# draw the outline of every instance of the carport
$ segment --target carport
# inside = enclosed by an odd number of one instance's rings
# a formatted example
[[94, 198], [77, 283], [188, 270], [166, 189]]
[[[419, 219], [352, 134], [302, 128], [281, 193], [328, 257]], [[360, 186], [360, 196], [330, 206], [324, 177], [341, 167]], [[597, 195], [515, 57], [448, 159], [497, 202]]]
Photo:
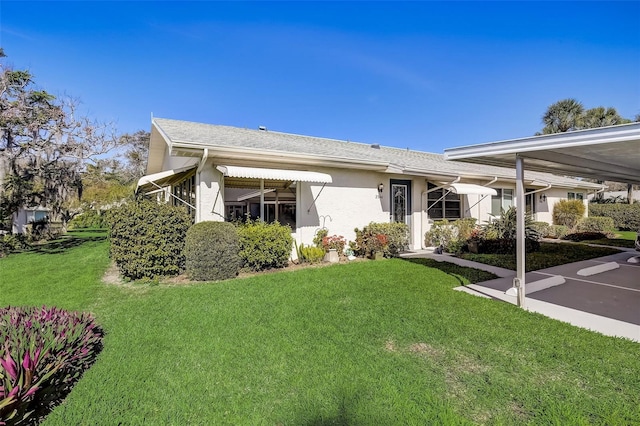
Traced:
[[[576, 177], [591, 178], [636, 184], [640, 184], [640, 123], [622, 125], [502, 141], [445, 149], [444, 159], [516, 168], [516, 206], [525, 206], [525, 170], [539, 171]], [[517, 300], [520, 307], [525, 308], [525, 212], [523, 208], [517, 208], [517, 267], [513, 285], [517, 293]]]

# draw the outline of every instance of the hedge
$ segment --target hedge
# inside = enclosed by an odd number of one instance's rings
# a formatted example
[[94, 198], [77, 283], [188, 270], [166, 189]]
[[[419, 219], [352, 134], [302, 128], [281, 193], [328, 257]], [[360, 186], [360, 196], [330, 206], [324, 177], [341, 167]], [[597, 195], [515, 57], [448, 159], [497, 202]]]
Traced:
[[576, 232], [594, 232], [611, 233], [615, 231], [615, 227], [613, 219], [609, 217], [589, 216], [591, 217], [585, 217], [580, 219], [576, 226]]
[[239, 254], [241, 261], [242, 268], [254, 271], [260, 271], [275, 268], [282, 268], [287, 266], [290, 258], [293, 243], [293, 239], [291, 235], [291, 228], [277, 222], [271, 223], [267, 223], [259, 221], [248, 221], [245, 223], [237, 223], [237, 229], [239, 237], [240, 249]]
[[628, 231], [638, 231], [640, 228], [640, 203], [628, 204], [595, 204], [593, 203], [589, 205], [589, 215], [592, 216], [608, 217], [613, 219], [615, 227], [619, 230]]
[[124, 277], [134, 280], [145, 278], [152, 279], [161, 276], [179, 275], [185, 269], [184, 244], [187, 231], [191, 224], [191, 218], [184, 208], [167, 204], [161, 204], [146, 200], [138, 200], [110, 210], [108, 217], [110, 225], [110, 254]]
[[381, 249], [386, 257], [395, 257], [405, 250], [409, 242], [409, 229], [407, 225], [399, 222], [385, 223], [381, 223], [371, 222], [361, 230], [355, 228], [357, 246], [361, 255], [368, 255]]

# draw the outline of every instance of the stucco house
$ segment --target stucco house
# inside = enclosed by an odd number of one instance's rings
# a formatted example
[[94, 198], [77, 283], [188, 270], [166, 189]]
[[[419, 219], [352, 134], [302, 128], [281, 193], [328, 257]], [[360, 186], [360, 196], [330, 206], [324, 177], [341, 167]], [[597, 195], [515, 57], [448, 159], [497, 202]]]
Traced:
[[[387, 147], [378, 145], [275, 132], [264, 128], [250, 129], [158, 118], [152, 118], [147, 174], [138, 182], [138, 191], [153, 194], [166, 201], [187, 206], [195, 222], [232, 220], [244, 216], [290, 224], [296, 242], [310, 244], [318, 229], [326, 227], [330, 235], [337, 234], [351, 240], [355, 239], [354, 228], [361, 228], [371, 222], [399, 221], [408, 224], [410, 231], [410, 249], [421, 249], [424, 244], [424, 236], [433, 222], [445, 218], [454, 220], [465, 217], [476, 217], [480, 223], [488, 222], [504, 208], [514, 205], [515, 169], [447, 161], [439, 154]], [[553, 205], [560, 199], [580, 199], [587, 203], [588, 194], [601, 189], [601, 185], [541, 172], [526, 172], [526, 207], [536, 221], [552, 222]]]

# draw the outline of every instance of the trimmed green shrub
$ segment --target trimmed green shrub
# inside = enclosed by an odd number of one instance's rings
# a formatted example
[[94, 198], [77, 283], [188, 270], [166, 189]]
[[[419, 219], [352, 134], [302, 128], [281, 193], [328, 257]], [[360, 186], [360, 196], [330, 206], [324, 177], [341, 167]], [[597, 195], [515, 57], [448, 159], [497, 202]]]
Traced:
[[371, 256], [377, 252], [382, 251], [385, 257], [396, 257], [407, 248], [409, 241], [409, 229], [406, 224], [397, 222], [391, 223], [379, 223], [371, 222], [361, 230], [357, 228], [353, 230], [356, 234], [355, 251], [359, 256]]
[[381, 223], [372, 222], [362, 229], [367, 230], [374, 234], [381, 234], [386, 236], [386, 244], [383, 250], [386, 257], [396, 257], [408, 247], [409, 241], [409, 229], [407, 225], [399, 222]]
[[554, 238], [558, 239], [562, 238], [568, 234], [570, 229], [566, 226], [562, 225], [551, 225], [549, 228], [549, 233], [548, 237], [550, 238]]
[[613, 219], [609, 217], [601, 217], [593, 216], [581, 218], [578, 222], [575, 229], [579, 232], [593, 232], [612, 233], [615, 231], [615, 227]]
[[550, 226], [547, 222], [535, 221], [537, 222], [532, 222], [530, 226], [537, 232], [540, 237], [550, 237], [552, 232], [551, 229], [551, 224]]
[[102, 347], [103, 332], [91, 315], [84, 313], [70, 312], [56, 308], [18, 307], [0, 308], [0, 424], [35, 424], [61, 402], [81, 376], [93, 363]]
[[4, 257], [13, 252], [24, 249], [28, 248], [30, 246], [27, 242], [26, 236], [22, 234], [7, 234], [0, 237], [0, 258]]
[[184, 251], [186, 264], [186, 272], [190, 279], [200, 281], [211, 281], [228, 279], [236, 277], [240, 269], [239, 240], [236, 227], [232, 223], [207, 221], [192, 225], [187, 232]]
[[574, 228], [580, 218], [584, 216], [586, 208], [582, 200], [565, 200], [563, 199], [554, 204], [553, 211], [553, 223], [557, 225], [563, 225], [569, 228]]
[[575, 232], [577, 233], [572, 233], [565, 236], [561, 239], [577, 242], [581, 241], [594, 240], [607, 239], [607, 234], [600, 232]]
[[609, 217], [613, 219], [615, 227], [620, 230], [633, 231], [638, 231], [640, 228], [640, 203], [628, 204], [592, 204], [589, 205], [589, 214], [593, 216], [605, 217]]
[[290, 258], [293, 241], [290, 227], [277, 222], [267, 223], [260, 221], [248, 221], [245, 223], [239, 224], [237, 229], [239, 237], [240, 248], [239, 255], [241, 262], [242, 268], [254, 271], [260, 271], [275, 268], [282, 268], [287, 266]]
[[187, 231], [191, 224], [191, 218], [184, 208], [167, 204], [160, 204], [146, 200], [138, 200], [110, 210], [108, 216], [110, 227], [110, 254], [124, 277], [134, 280], [145, 278], [153, 279], [160, 276], [168, 276], [180, 274], [185, 268], [184, 243]]
[[461, 253], [467, 245], [467, 240], [471, 238], [473, 232], [476, 227], [476, 218], [464, 218], [450, 222], [446, 219], [440, 221], [436, 221], [425, 235], [425, 246], [442, 246], [444, 250], [450, 253]]
[[107, 228], [108, 224], [105, 211], [88, 208], [85, 208], [82, 213], [76, 216], [70, 221], [68, 225], [68, 229], [100, 228]]
[[448, 220], [446, 219], [439, 221], [435, 221], [432, 225], [430, 229], [425, 235], [425, 246], [430, 247], [434, 247], [441, 246], [446, 247], [456, 236], [454, 236], [454, 229]]

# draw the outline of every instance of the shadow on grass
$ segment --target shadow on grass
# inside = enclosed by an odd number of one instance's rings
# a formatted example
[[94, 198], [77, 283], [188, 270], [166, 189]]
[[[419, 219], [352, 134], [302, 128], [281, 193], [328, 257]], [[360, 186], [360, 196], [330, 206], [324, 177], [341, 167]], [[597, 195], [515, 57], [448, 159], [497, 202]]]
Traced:
[[25, 252], [41, 254], [60, 254], [72, 248], [78, 247], [89, 242], [93, 242], [104, 241], [107, 237], [106, 233], [103, 235], [97, 235], [95, 233], [83, 235], [75, 233], [73, 234], [69, 234], [57, 239], [40, 244], [31, 246], [29, 249], [25, 250]]
[[402, 260], [427, 267], [437, 269], [455, 278], [459, 283], [461, 285], [473, 284], [499, 278], [492, 273], [472, 268], [460, 266], [455, 264], [443, 261], [441, 262], [428, 258], [402, 258]]
[[93, 347], [90, 358], [88, 357], [80, 370], [70, 371], [68, 366], [66, 369], [58, 370], [45, 386], [40, 389], [36, 397], [28, 408], [33, 411], [29, 417], [23, 422], [16, 423], [33, 426], [41, 424], [44, 420], [57, 406], [61, 405], [85, 373], [94, 365], [103, 349], [104, 330], [100, 327], [98, 327], [101, 334], [101, 340]]

